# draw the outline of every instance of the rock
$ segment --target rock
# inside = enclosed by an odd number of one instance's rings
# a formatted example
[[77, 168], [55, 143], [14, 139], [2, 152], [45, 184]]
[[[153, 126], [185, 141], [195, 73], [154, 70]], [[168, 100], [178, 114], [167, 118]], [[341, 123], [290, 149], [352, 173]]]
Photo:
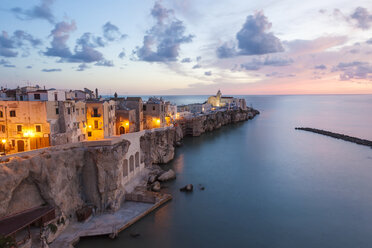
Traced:
[[150, 175], [148, 179], [148, 184], [152, 184], [157, 180], [158, 176], [156, 175]]
[[175, 141], [175, 146], [177, 147], [181, 147], [183, 145], [181, 141], [177, 141], [176, 143]]
[[180, 191], [185, 192], [192, 192], [193, 190], [193, 185], [191, 184], [187, 184], [187, 185], [181, 188], [180, 187]]
[[155, 192], [159, 192], [161, 188], [160, 182], [157, 181], [153, 183], [151, 187], [151, 190]]
[[199, 185], [199, 190], [203, 190], [201, 191], [205, 190], [205, 187], [203, 185], [199, 184], [198, 187]]
[[160, 175], [158, 179], [161, 183], [162, 182], [174, 179], [176, 178], [176, 176], [175, 172], [171, 169], [168, 170], [168, 171]]
[[130, 233], [130, 236], [134, 238], [136, 238], [140, 236], [140, 234], [138, 233]]

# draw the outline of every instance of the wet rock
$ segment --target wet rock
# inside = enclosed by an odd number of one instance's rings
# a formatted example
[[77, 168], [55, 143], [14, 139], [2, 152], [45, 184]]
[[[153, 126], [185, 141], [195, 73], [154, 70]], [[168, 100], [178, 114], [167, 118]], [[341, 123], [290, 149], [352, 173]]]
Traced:
[[160, 175], [158, 179], [161, 183], [162, 182], [174, 179], [176, 178], [176, 176], [175, 172], [171, 169], [168, 170], [168, 171]]
[[205, 190], [205, 188], [202, 184], [197, 185], [199, 186], [199, 190], [203, 190], [201, 191]]
[[158, 176], [156, 175], [150, 175], [148, 179], [148, 184], [152, 184], [157, 180]]
[[181, 188], [180, 187], [180, 191], [185, 192], [192, 192], [193, 190], [193, 185], [191, 184], [187, 184], [187, 185]]
[[140, 236], [140, 234], [138, 233], [130, 233], [130, 236], [134, 238], [136, 238]]
[[153, 183], [151, 187], [151, 190], [155, 192], [159, 192], [161, 188], [160, 182], [157, 181]]

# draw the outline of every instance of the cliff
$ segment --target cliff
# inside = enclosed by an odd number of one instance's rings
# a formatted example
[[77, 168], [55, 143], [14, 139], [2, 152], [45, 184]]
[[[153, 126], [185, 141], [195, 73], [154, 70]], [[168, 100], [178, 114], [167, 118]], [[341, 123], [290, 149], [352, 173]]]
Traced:
[[184, 119], [179, 121], [178, 123], [182, 129], [183, 136], [199, 136], [203, 133], [212, 131], [221, 127], [228, 124], [235, 123], [242, 121], [246, 121], [246, 120], [254, 118], [260, 112], [254, 109], [249, 108], [246, 110], [236, 110], [220, 111], [213, 113], [204, 115], [200, 115], [189, 119]]

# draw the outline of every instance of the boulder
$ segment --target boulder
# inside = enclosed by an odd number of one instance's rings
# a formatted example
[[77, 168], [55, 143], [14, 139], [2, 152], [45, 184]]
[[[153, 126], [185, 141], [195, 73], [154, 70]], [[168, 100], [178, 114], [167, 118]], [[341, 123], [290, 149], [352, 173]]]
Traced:
[[191, 184], [187, 184], [187, 185], [181, 188], [180, 187], [180, 191], [185, 192], [192, 192], [193, 190], [193, 185]]
[[158, 176], [156, 175], [150, 175], [148, 179], [148, 184], [152, 184], [156, 181]]
[[151, 190], [155, 192], [159, 192], [161, 188], [160, 182], [157, 181], [153, 183], [151, 187]]
[[175, 172], [171, 169], [168, 170], [168, 171], [164, 173], [159, 176], [158, 180], [162, 182], [174, 179], [176, 178], [176, 176]]

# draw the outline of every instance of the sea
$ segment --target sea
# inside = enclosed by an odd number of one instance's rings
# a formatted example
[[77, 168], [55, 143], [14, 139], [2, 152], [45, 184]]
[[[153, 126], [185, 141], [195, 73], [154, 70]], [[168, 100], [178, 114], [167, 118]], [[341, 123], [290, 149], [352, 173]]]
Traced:
[[[199, 137], [185, 137], [183, 147], [177, 148], [174, 160], [162, 167], [174, 170], [177, 175], [177, 180], [164, 184], [164, 191], [173, 194], [173, 200], [144, 218], [120, 234], [117, 239], [112, 240], [106, 237], [84, 238], [78, 243], [77, 248], [131, 248], [160, 247], [165, 248], [230, 247], [295, 248], [372, 248], [372, 148], [308, 132], [295, 130], [295, 127], [312, 127], [372, 140], [372, 95], [307, 95], [253, 96], [236, 96], [245, 97], [248, 106], [258, 109], [261, 113], [252, 120], [222, 127], [218, 130], [204, 134]], [[208, 96], [163, 96], [164, 99], [180, 105], [205, 101]], [[193, 184], [195, 190], [191, 193], [180, 192], [179, 188], [187, 184]], [[135, 238], [129, 234], [141, 234]], [[206, 190], [200, 190], [201, 184]]]

